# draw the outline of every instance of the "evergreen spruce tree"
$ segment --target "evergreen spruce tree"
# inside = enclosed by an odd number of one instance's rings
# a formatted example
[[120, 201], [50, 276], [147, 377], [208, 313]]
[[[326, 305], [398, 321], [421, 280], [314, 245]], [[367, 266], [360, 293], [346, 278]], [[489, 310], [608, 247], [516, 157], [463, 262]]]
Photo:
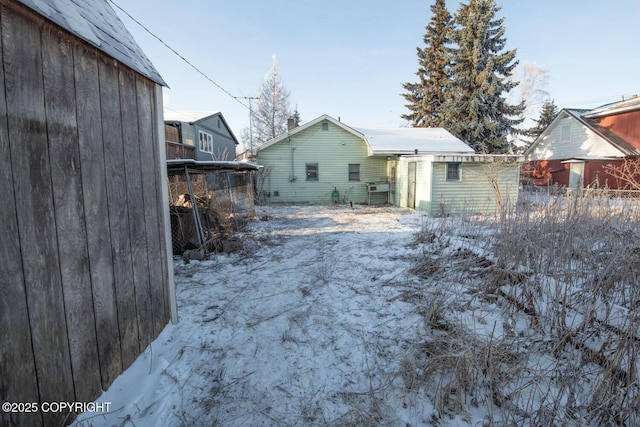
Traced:
[[507, 138], [518, 133], [516, 126], [522, 122], [524, 118], [519, 118], [524, 109], [524, 103], [510, 106], [505, 97], [518, 83], [509, 79], [518, 63], [515, 59], [516, 49], [502, 52], [506, 44], [504, 18], [496, 18], [496, 13], [502, 8], [493, 0], [469, 0], [466, 4], [462, 3], [454, 17], [455, 28], [451, 33], [451, 40], [455, 47], [451, 49], [453, 62], [450, 84], [446, 91], [447, 100], [441, 112], [443, 116], [445, 128], [479, 152], [488, 153], [504, 153], [512, 151], [512, 142]]
[[523, 133], [529, 138], [533, 141], [539, 137], [543, 132], [551, 123], [556, 117], [558, 113], [558, 109], [553, 100], [547, 99], [544, 103], [542, 107], [540, 115], [538, 119], [533, 121], [537, 124], [533, 127], [528, 129]]
[[292, 114], [290, 115], [293, 117], [294, 121], [294, 126], [297, 127], [301, 125], [301, 116], [297, 106], [297, 104]]
[[404, 83], [403, 87], [407, 92], [401, 95], [409, 102], [405, 105], [411, 112], [400, 117], [410, 121], [413, 127], [439, 127], [443, 124], [440, 115], [440, 108], [445, 99], [445, 91], [448, 84], [449, 76], [450, 59], [447, 45], [450, 43], [449, 34], [453, 27], [452, 17], [446, 8], [445, 0], [436, 0], [431, 7], [432, 17], [426, 29], [423, 39], [426, 46], [422, 48], [418, 47], [417, 52], [419, 68], [416, 74], [419, 79], [419, 83]]

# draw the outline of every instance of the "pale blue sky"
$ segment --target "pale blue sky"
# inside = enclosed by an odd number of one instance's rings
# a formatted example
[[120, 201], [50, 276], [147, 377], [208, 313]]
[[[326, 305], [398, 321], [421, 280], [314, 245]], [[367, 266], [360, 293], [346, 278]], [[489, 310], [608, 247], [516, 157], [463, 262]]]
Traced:
[[[416, 80], [417, 62], [416, 47], [421, 47], [433, 0], [322, 0], [245, 0], [223, 1], [199, 0], [113, 0], [233, 96], [257, 96], [274, 54], [278, 57], [281, 77], [289, 90], [292, 107], [297, 105], [304, 123], [326, 113], [354, 127], [392, 127], [407, 126], [400, 114], [407, 113], [401, 83]], [[500, 15], [505, 17], [507, 49], [517, 48], [518, 61], [535, 63], [549, 72], [550, 80], [547, 90], [558, 107], [592, 108], [640, 92], [640, 48], [636, 45], [640, 39], [640, 2], [636, 0], [503, 0]], [[196, 72], [129, 18], [114, 7], [124, 23], [170, 87], [165, 90], [165, 107], [174, 110], [221, 111], [238, 137], [248, 124], [249, 110]], [[456, 12], [458, 0], [447, 0], [449, 11]]]

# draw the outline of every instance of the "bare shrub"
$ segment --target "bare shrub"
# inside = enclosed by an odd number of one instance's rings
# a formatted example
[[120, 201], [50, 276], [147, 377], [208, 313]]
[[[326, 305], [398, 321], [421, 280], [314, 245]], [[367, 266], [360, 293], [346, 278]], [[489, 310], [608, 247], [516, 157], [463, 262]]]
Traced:
[[[433, 284], [422, 296], [426, 337], [400, 365], [406, 388], [425, 390], [440, 414], [465, 414], [473, 404], [487, 408], [486, 425], [640, 425], [640, 388], [638, 381], [640, 338], [640, 211], [636, 201], [610, 199], [604, 195], [588, 193], [562, 196], [548, 196], [544, 202], [524, 204], [525, 209], [494, 223], [468, 220], [454, 224], [457, 232], [447, 248], [437, 248], [436, 240], [420, 239], [425, 256], [418, 261], [412, 272]], [[478, 306], [478, 298], [493, 306], [494, 328], [488, 335], [485, 328], [470, 324], [464, 311]]]

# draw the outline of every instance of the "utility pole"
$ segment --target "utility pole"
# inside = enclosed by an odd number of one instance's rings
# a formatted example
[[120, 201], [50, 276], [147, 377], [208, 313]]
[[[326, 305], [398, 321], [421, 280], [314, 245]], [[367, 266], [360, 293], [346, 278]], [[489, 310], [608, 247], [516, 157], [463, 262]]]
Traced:
[[254, 154], [253, 140], [252, 125], [253, 114], [252, 113], [252, 100], [256, 100], [260, 98], [258, 97], [235, 97], [235, 99], [244, 99], [249, 101], [250, 125], [250, 145], [249, 149], [250, 151], [250, 155]]

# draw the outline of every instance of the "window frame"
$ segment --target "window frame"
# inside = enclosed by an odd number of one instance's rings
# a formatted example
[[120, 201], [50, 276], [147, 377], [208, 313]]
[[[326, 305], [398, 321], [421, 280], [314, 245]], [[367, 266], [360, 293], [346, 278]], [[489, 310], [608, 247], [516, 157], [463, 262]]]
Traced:
[[[348, 164], [348, 180], [351, 181], [360, 181], [360, 175], [361, 165], [359, 164]], [[357, 170], [352, 170], [353, 167], [357, 167]]]
[[[305, 166], [306, 177], [306, 181], [319, 181], [319, 168], [318, 163], [306, 163]], [[315, 169], [315, 172], [312, 171], [312, 169]], [[316, 176], [312, 176], [313, 173]]]
[[[462, 166], [460, 162], [447, 162], [445, 165], [445, 177], [446, 181], [461, 181], [462, 176], [461, 172]], [[455, 177], [454, 175], [450, 169], [451, 166], [455, 166]]]
[[208, 132], [198, 129], [199, 151], [202, 152], [213, 154], [213, 135]]

